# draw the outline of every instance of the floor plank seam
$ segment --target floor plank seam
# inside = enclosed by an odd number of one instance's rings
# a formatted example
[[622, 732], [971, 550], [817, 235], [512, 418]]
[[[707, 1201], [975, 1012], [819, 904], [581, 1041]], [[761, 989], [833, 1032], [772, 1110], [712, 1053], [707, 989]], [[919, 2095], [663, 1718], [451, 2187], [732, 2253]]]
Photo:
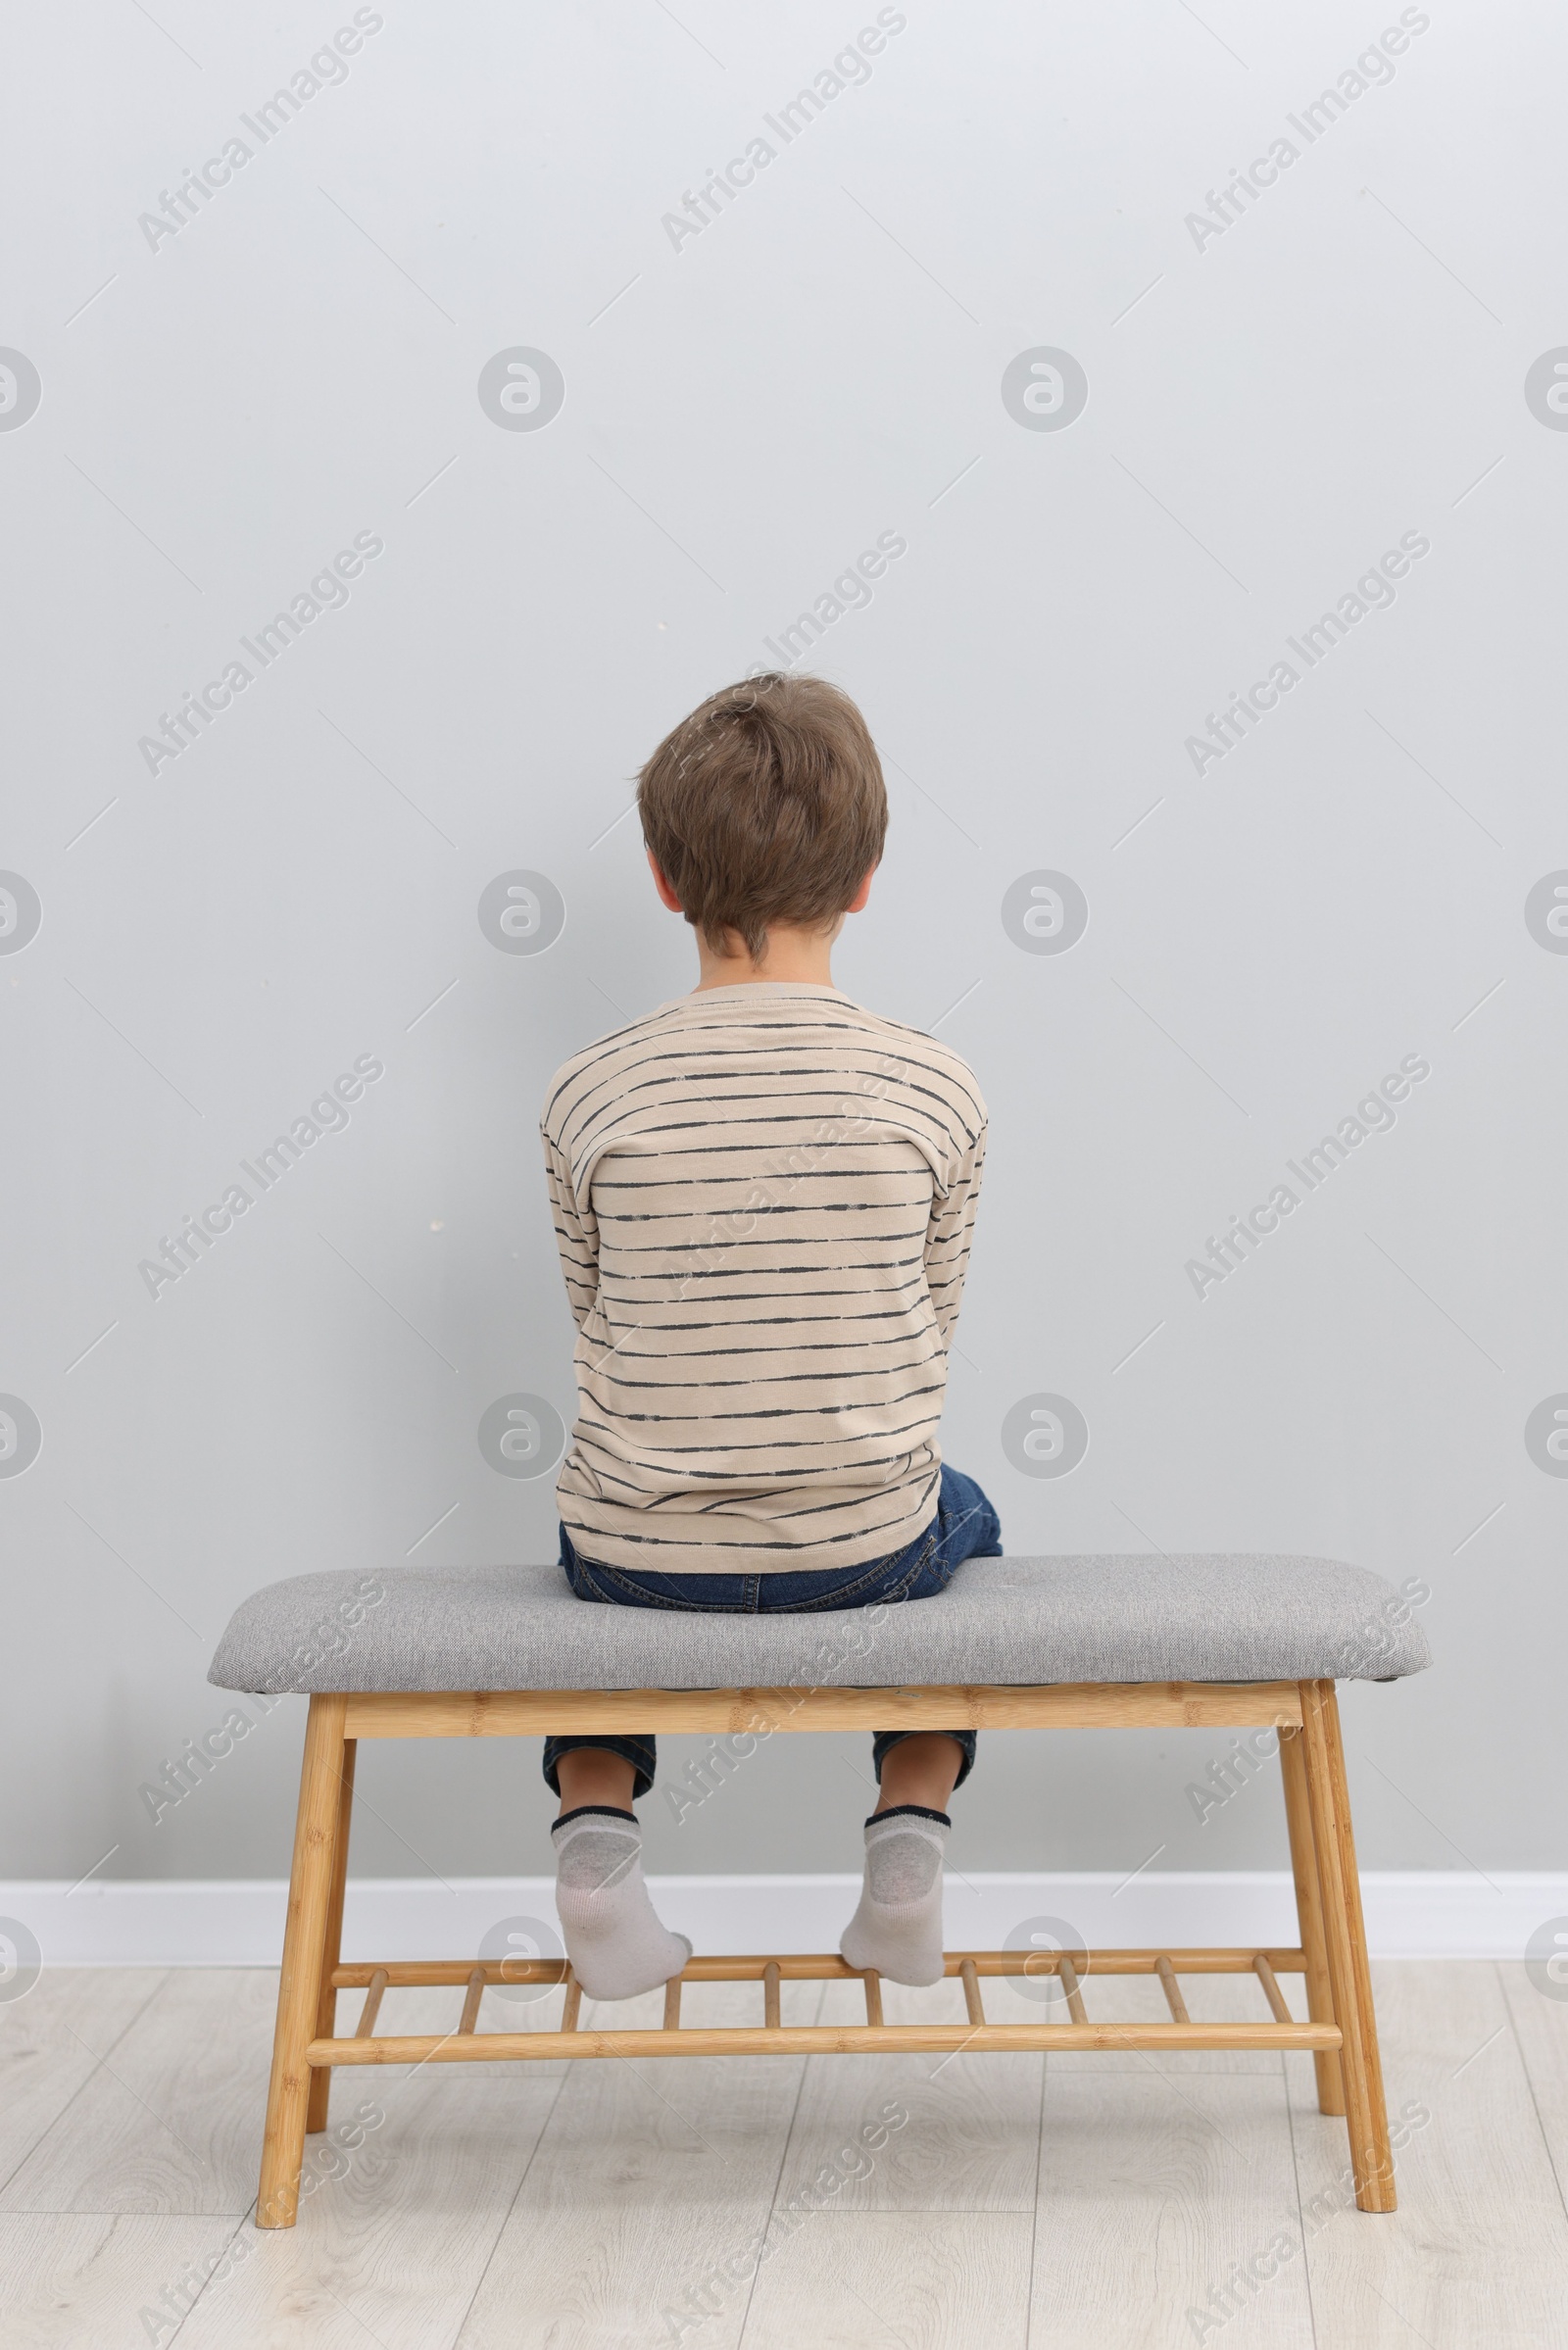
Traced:
[[145, 1998], [103, 2053], [98, 2055], [68, 2023], [65, 2028], [95, 2060], [91, 2071], [43, 2129], [0, 2183], [0, 2208], [3, 2208], [3, 2198], [18, 2175], [59, 2126], [125, 2036], [140, 2021], [174, 1970], [166, 1970], [160, 1981], [154, 1984]]
[[142, 2211], [78, 2209], [68, 2206], [25, 2205], [12, 2210], [0, 2209], [0, 2219], [70, 2219], [117, 2221], [130, 2219], [184, 2221], [240, 2222], [254, 2207], [254, 2196], [249, 2204], [230, 2210], [197, 2210], [163, 2206]]
[[237, 2240], [239, 2233], [255, 2205], [253, 2201], [239, 2216], [219, 2253], [211, 2261], [199, 2290], [187, 2309], [181, 2314], [177, 2325], [169, 2338], [168, 2350], [172, 2350], [189, 2320], [214, 2282], [217, 2269], [221, 2265], [222, 2257]]
[[1296, 2214], [1300, 2239], [1308, 2321], [1314, 2350], [1320, 2350], [1311, 2264], [1308, 2248], [1305, 2210], [1302, 2200], [1300, 2148], [1296, 2128], [1296, 2115], [1290, 2092], [1289, 2072], [1282, 2052], [1280, 2063], [1296, 2196]]
[[499, 2247], [545, 2139], [570, 2074], [564, 2066], [558, 2080], [556, 2089], [537, 2133], [512, 2198], [496, 2231], [471, 2293], [460, 2317], [447, 2350], [458, 2350]]
[[1041, 2219], [1041, 2178], [1044, 2155], [1044, 2137], [1051, 2070], [1050, 2054], [1043, 2054], [1041, 2061], [1041, 2078], [1036, 2135], [1029, 2260], [1025, 2290], [1024, 2317], [1024, 2350], [1029, 2350], [1033, 2340], [1033, 2323], [1035, 2300], [1035, 2283], [1039, 2250]]
[[1515, 2047], [1546, 2156], [1564, 2211], [1564, 2217], [1568, 2220], [1568, 2190], [1556, 2158], [1540, 2103], [1535, 2078], [1519, 2033], [1511, 1993], [1498, 1962], [1494, 1959], [1493, 1966], [1512, 2042]]
[[1015, 2206], [998, 2205], [959, 2206], [944, 2203], [911, 2203], [873, 2208], [844, 2207], [835, 2210], [819, 2209], [807, 2216], [858, 2224], [876, 2221], [897, 2221], [925, 2217], [956, 2218], [960, 2217], [1021, 2219], [1029, 2216], [1031, 2207], [1020, 2204]]
[[[784, 2132], [774, 2179], [761, 2226], [761, 2241], [764, 2248], [771, 2236], [781, 2184], [786, 2175], [790, 2151], [804, 2096], [811, 2058], [801, 2059], [795, 2097]], [[760, 2257], [748, 2282], [746, 2299], [736, 2336], [737, 2350], [743, 2350], [750, 2326], [761, 2261]], [[813, 2011], [813, 2021], [819, 2015], [826, 1988], [825, 1983], [819, 1990]]]

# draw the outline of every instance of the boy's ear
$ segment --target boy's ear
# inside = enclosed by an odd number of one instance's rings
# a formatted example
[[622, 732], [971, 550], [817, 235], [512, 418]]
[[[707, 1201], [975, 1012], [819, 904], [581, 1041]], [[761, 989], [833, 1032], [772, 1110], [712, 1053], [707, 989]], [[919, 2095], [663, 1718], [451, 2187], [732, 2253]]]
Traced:
[[867, 870], [855, 895], [849, 903], [845, 910], [849, 913], [856, 913], [863, 909], [867, 904], [876, 867], [874, 866]]
[[679, 912], [684, 910], [679, 900], [654, 856], [649, 849], [646, 853], [650, 869], [661, 901], [667, 909]]

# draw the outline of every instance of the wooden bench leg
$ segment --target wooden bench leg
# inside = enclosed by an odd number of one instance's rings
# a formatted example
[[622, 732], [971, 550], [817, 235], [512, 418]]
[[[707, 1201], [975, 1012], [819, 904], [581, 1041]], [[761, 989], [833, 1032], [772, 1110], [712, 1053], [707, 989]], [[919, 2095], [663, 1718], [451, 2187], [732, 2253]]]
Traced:
[[1335, 2020], [1344, 2035], [1341, 2057], [1349, 2145], [1358, 2208], [1366, 2212], [1391, 2213], [1396, 2207], [1395, 2186], [1335, 1687], [1332, 1681], [1301, 1683], [1303, 1754]]
[[[1312, 1828], [1301, 1733], [1297, 1728], [1281, 1728], [1279, 1749], [1301, 1947], [1305, 1957], [1305, 1984], [1309, 2019], [1320, 2024], [1334, 2021], [1334, 2009], [1324, 1934], [1321, 1896]], [[1319, 2110], [1325, 2115], [1343, 2117], [1346, 2111], [1342, 2067], [1336, 2050], [1314, 2051], [1314, 2065]]]
[[[341, 1791], [336, 1831], [332, 1874], [315, 2037], [334, 2037], [337, 1994], [329, 1980], [340, 1959], [357, 1741], [350, 1739], [344, 1742], [341, 1770]], [[308, 2136], [326, 2129], [332, 2073], [330, 2067], [312, 2070], [306, 2126]]]
[[305, 2051], [317, 2028], [342, 1810], [347, 1699], [342, 1695], [318, 1694], [310, 1698], [256, 2219], [258, 2228], [288, 2228], [295, 2224], [311, 2081]]

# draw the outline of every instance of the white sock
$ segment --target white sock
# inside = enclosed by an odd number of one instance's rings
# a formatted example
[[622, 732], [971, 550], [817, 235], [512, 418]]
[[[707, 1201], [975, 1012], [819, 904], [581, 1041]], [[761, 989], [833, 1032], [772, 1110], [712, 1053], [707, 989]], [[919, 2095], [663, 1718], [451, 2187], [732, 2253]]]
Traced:
[[942, 1865], [951, 1819], [944, 1813], [906, 1804], [874, 1816], [865, 1823], [865, 1873], [859, 1903], [840, 1941], [840, 1949], [850, 1966], [858, 1970], [873, 1969], [895, 1982], [914, 1985], [931, 1984], [943, 1979]]
[[611, 1807], [582, 1806], [561, 1817], [551, 1831], [557, 1857], [557, 1900], [568, 1960], [585, 1993], [594, 1999], [624, 1999], [654, 1988], [681, 1971], [693, 1953], [691, 1941], [664, 1929], [652, 1905], [642, 1872], [640, 1826], [632, 1812]]

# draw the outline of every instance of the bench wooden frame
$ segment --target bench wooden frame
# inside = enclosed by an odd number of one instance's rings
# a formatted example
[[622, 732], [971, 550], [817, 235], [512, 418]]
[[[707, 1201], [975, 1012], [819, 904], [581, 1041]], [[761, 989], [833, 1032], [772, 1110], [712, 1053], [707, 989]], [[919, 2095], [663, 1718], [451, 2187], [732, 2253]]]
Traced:
[[[1099, 2049], [1299, 2049], [1313, 2052], [1320, 2111], [1346, 2117], [1358, 2208], [1369, 2213], [1395, 2210], [1394, 2180], [1335, 1686], [1325, 1680], [1246, 1684], [1175, 1683], [1020, 1687], [313, 1694], [308, 1717], [256, 2225], [275, 2228], [294, 2225], [307, 2134], [325, 2129], [332, 2070], [341, 2066], [657, 2056]], [[1298, 1947], [952, 1953], [944, 1964], [964, 1988], [965, 2024], [904, 2026], [884, 2022], [878, 1975], [857, 1975], [837, 1953], [695, 1957], [667, 1987], [662, 2030], [581, 2030], [579, 1989], [565, 1961], [341, 1962], [340, 1947], [356, 1749], [360, 1738], [508, 1737], [585, 1733], [1064, 1727], [1276, 1727], [1298, 1909]], [[475, 2030], [484, 1985], [502, 1981], [564, 1984], [561, 2029], [511, 2033]], [[373, 2026], [386, 1987], [417, 1984], [464, 1988], [461, 2016], [449, 2034], [376, 2036]], [[982, 1981], [1022, 1972], [1057, 1974], [1071, 2021], [998, 2024], [985, 2019]], [[796, 2027], [779, 2022], [781, 1981], [858, 1979], [863, 1982], [865, 2025]], [[1269, 2021], [1207, 2023], [1190, 2017], [1177, 1978], [1218, 1973], [1254, 1975], [1269, 2010]], [[1166, 2023], [1121, 2024], [1088, 2017], [1082, 1978], [1153, 1973], [1172, 2012]], [[761, 1983], [762, 2021], [741, 2028], [681, 2027], [682, 1983], [748, 1980]], [[357, 1988], [366, 1996], [353, 2035], [336, 2036], [336, 1994]], [[1277, 1978], [1303, 1975], [1308, 2020], [1294, 2019]]]

